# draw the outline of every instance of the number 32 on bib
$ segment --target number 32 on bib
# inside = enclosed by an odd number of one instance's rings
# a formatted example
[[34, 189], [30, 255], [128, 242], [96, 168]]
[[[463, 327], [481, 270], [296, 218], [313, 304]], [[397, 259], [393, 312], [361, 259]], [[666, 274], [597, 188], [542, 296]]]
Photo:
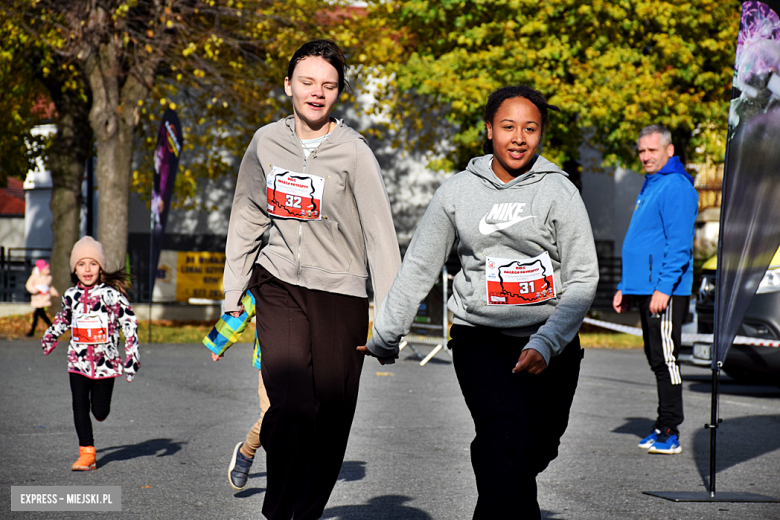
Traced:
[[546, 251], [540, 255], [529, 259], [521, 260], [487, 257], [486, 261], [487, 305], [524, 305], [542, 302], [554, 298], [556, 294], [552, 265], [549, 255]]
[[293, 172], [274, 166], [267, 178], [267, 188], [268, 210], [269, 216], [281, 218], [304, 220], [322, 220], [322, 201], [325, 179], [315, 175]]

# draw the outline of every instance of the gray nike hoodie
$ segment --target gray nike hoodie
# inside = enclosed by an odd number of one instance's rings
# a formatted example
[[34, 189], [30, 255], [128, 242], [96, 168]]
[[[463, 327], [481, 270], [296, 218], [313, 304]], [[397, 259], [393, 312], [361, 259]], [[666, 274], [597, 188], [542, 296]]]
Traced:
[[[454, 324], [495, 327], [510, 336], [531, 337], [526, 347], [539, 351], [548, 364], [574, 338], [594, 298], [598, 279], [597, 257], [588, 214], [578, 191], [561, 169], [541, 156], [536, 156], [534, 164], [528, 172], [505, 184], [496, 177], [491, 168], [493, 155], [472, 158], [466, 170], [451, 177], [438, 189], [418, 226], [393, 285], [377, 314], [368, 348], [376, 356], [390, 356], [397, 353], [400, 339], [409, 332], [419, 304], [430, 291], [455, 242], [462, 269], [454, 276], [452, 296], [448, 299], [448, 309], [454, 313]], [[553, 270], [555, 297], [542, 302], [524, 305], [487, 305], [486, 257], [495, 257], [522, 261], [536, 257], [547, 251]]]

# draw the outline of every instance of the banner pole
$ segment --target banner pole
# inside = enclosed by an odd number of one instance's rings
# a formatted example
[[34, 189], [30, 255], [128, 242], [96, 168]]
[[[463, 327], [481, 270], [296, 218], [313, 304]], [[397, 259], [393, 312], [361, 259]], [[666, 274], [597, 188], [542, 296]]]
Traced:
[[152, 264], [153, 260], [154, 223], [154, 212], [153, 208], [150, 212], [150, 244], [149, 261], [150, 259], [149, 268], [149, 290], [148, 329], [149, 334], [148, 337], [148, 343], [152, 343], [152, 307], [154, 274], [155, 268]]
[[713, 499], [716, 495], [716, 462], [717, 440], [717, 429], [721, 421], [718, 417], [719, 378], [719, 368], [720, 362], [718, 365], [712, 368], [712, 384], [711, 388], [712, 393], [711, 406], [711, 421], [705, 427], [710, 429], [710, 452], [709, 465], [710, 479], [709, 494]]

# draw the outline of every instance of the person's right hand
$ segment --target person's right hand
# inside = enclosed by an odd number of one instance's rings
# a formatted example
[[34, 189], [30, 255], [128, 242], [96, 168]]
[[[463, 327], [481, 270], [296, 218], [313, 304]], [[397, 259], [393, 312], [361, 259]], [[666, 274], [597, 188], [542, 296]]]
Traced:
[[213, 361], [216, 362], [220, 360], [223, 356], [220, 356], [212, 352], [211, 354], [212, 358]]
[[367, 356], [373, 357], [377, 358], [381, 365], [394, 364], [396, 359], [399, 357], [397, 353], [393, 356], [381, 357], [375, 355], [368, 350], [367, 346], [363, 346], [358, 346], [357, 350]]
[[245, 311], [245, 309], [243, 304], [242, 302], [239, 306], [239, 310], [238, 311], [234, 311], [226, 312], [226, 314], [228, 314], [235, 318], [239, 318]]
[[628, 309], [627, 303], [623, 299], [622, 291], [618, 290], [615, 294], [613, 298], [613, 303], [612, 301], [613, 308], [618, 314]]
[[57, 339], [55, 338], [53, 334], [50, 333], [43, 336], [41, 343], [44, 355], [47, 355], [53, 351], [56, 347], [58, 343]]

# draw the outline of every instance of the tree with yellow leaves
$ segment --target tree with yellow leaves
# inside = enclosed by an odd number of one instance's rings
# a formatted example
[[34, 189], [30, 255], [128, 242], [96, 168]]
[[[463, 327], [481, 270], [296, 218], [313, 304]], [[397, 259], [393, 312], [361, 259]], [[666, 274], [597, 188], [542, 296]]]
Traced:
[[[323, 4], [309, 0], [295, 0], [288, 2], [217, 0], [109, 0], [102, 2], [82, 0], [11, 0], [3, 10], [13, 23], [35, 37], [63, 61], [74, 67], [72, 79], [84, 86], [89, 98], [89, 120], [94, 136], [97, 159], [96, 171], [100, 197], [98, 237], [104, 244], [110, 270], [123, 265], [127, 248], [128, 212], [133, 150], [137, 130], [145, 114], [148, 123], [155, 112], [147, 109], [149, 98], [165, 99], [165, 93], [184, 89], [190, 94], [191, 111], [209, 112], [208, 104], [226, 110], [230, 107], [250, 110], [266, 104], [273, 86], [267, 79], [279, 77], [279, 64], [300, 41], [321, 34], [318, 23], [322, 21]], [[231, 121], [219, 119], [218, 108], [214, 126], [210, 127], [204, 145], [229, 134]], [[209, 116], [203, 122], [212, 122]]]
[[[559, 106], [563, 113], [554, 115], [544, 145], [544, 155], [571, 170], [579, 156], [578, 149], [586, 140], [601, 150], [606, 165], [622, 164], [636, 167], [636, 137], [643, 126], [660, 123], [671, 129], [677, 152], [685, 161], [722, 163], [741, 2], [735, 0], [692, 0], [681, 2], [650, 0], [544, 0], [491, 0], [469, 1], [433, 0], [402, 0], [394, 3], [376, 2], [370, 9], [371, 18], [383, 20], [393, 31], [402, 59], [385, 65], [387, 98], [397, 121], [420, 115], [420, 95], [427, 106], [447, 106], [446, 119], [454, 128], [448, 137], [457, 149], [452, 158], [434, 165], [443, 168], [462, 168], [470, 157], [479, 154], [484, 135], [481, 110], [491, 90], [510, 84], [527, 84], [543, 92], [551, 104]], [[424, 124], [419, 126], [425, 139]]]
[[[4, 42], [0, 57], [0, 141], [4, 151], [2, 174], [23, 178], [27, 171], [35, 168], [36, 159], [44, 159], [51, 174], [52, 182], [51, 202], [53, 243], [51, 257], [52, 272], [55, 287], [67, 287], [70, 283], [69, 255], [73, 245], [79, 237], [83, 179], [86, 161], [92, 156], [92, 132], [89, 122], [89, 91], [80, 80], [75, 66], [28, 31], [2, 6], [0, 10], [0, 39]], [[57, 127], [57, 133], [51, 138], [35, 137], [31, 131], [43, 119], [50, 119]], [[55, 300], [52, 305], [56, 310], [61, 302]], [[48, 33], [47, 38], [56, 37], [54, 33]]]

